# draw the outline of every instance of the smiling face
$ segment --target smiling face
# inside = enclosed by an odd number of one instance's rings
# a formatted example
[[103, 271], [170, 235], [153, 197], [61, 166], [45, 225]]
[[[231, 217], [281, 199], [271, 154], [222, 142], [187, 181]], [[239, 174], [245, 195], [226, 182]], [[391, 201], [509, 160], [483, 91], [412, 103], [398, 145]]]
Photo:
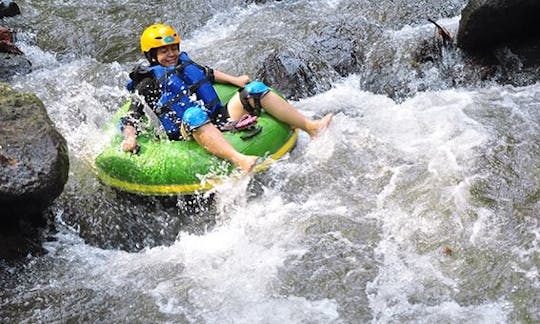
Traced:
[[179, 46], [178, 44], [171, 44], [173, 45], [168, 45], [157, 48], [156, 58], [160, 65], [167, 67], [175, 66], [178, 64]]

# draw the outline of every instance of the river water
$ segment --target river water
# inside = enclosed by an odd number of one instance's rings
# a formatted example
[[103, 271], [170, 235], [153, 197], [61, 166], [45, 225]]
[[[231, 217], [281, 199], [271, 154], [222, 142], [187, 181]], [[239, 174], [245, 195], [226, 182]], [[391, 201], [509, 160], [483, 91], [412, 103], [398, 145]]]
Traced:
[[[540, 83], [518, 86], [476, 81], [448, 82], [448, 71], [465, 76], [467, 67], [459, 53], [443, 50], [441, 64], [424, 67], [421, 74], [410, 67], [410, 47], [433, 35], [433, 26], [425, 21], [427, 14], [455, 32], [464, 1], [284, 1], [255, 4], [229, 0], [129, 2], [119, 1], [18, 1], [24, 15], [9, 20], [19, 31], [17, 43], [33, 63], [34, 73], [14, 78], [10, 86], [37, 94], [69, 144], [71, 168], [65, 190], [52, 207], [56, 230], [44, 245], [47, 255], [29, 258], [23, 266], [5, 268], [1, 274], [0, 321], [7, 323], [64, 322], [215, 323], [529, 323], [540, 322], [540, 202]], [[98, 183], [91, 162], [111, 136], [100, 130], [128, 95], [124, 88], [128, 72], [140, 58], [137, 48], [139, 34], [145, 25], [162, 20], [182, 30], [183, 46], [198, 61], [231, 73], [254, 73], [270, 51], [283, 48], [298, 53], [314, 51], [310, 41], [324, 28], [352, 25], [363, 31], [356, 44], [363, 60], [355, 73], [344, 76], [328, 70], [319, 85], [331, 80], [332, 87], [292, 103], [309, 117], [335, 112], [332, 126], [313, 142], [303, 133], [295, 150], [266, 173], [253, 178], [226, 182], [212, 194], [194, 201], [181, 198], [165, 200], [128, 198]], [[401, 83], [392, 100], [379, 85]]]

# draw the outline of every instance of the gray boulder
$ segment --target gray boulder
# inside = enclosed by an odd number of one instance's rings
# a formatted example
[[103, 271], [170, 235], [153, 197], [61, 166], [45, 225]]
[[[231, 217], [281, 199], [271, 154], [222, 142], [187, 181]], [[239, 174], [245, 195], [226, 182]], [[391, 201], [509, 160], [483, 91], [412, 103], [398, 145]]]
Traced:
[[62, 191], [68, 176], [69, 162], [66, 141], [53, 125], [42, 103], [35, 95], [16, 92], [5, 85], [0, 85], [0, 207], [3, 211], [2, 217], [17, 216], [23, 214], [39, 212], [49, 205]]
[[24, 256], [28, 253], [40, 250], [38, 227], [46, 224], [47, 220], [45, 210], [62, 191], [68, 177], [69, 161], [66, 141], [54, 126], [48, 116], [43, 104], [35, 95], [17, 92], [11, 89], [6, 85], [0, 83], [0, 260], [13, 260]]
[[278, 49], [269, 54], [264, 61], [261, 69], [256, 72], [257, 77], [279, 90], [286, 98], [295, 100], [316, 94], [330, 89], [333, 82], [341, 76], [346, 76], [360, 71], [363, 56], [358, 35], [363, 33], [353, 22], [349, 23], [338, 22], [334, 25], [322, 26], [312, 38], [306, 42], [309, 50], [297, 52], [287, 49]]
[[295, 100], [317, 94], [330, 89], [335, 81], [342, 77], [361, 72], [364, 62], [366, 49], [370, 46], [367, 41], [372, 35], [382, 33], [382, 26], [371, 22], [361, 15], [344, 18], [337, 15], [330, 20], [324, 22], [316, 22], [311, 31], [303, 38], [301, 47], [290, 44], [276, 49], [267, 56], [262, 65], [255, 75], [262, 80], [270, 84], [286, 97]]
[[265, 60], [263, 66], [257, 73], [258, 77], [266, 83], [279, 90], [282, 95], [289, 99], [295, 100], [312, 95], [330, 88], [330, 82], [320, 82], [323, 80], [322, 72], [324, 68], [320, 67], [321, 62], [306, 62], [289, 51], [273, 51]]

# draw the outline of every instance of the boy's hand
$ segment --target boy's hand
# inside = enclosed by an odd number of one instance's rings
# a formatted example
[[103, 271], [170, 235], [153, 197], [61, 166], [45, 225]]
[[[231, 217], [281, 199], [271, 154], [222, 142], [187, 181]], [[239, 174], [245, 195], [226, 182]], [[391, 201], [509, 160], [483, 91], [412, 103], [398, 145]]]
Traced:
[[138, 144], [135, 138], [133, 137], [127, 137], [126, 139], [125, 137], [121, 144], [122, 151], [135, 153], [138, 149]]
[[243, 87], [252, 80], [250, 78], [248, 75], [242, 75], [237, 77], [238, 82], [238, 86]]
[[123, 131], [124, 139], [121, 144], [121, 147], [123, 151], [128, 152], [137, 153], [137, 152], [139, 148], [136, 138], [136, 131], [134, 127], [129, 125], [125, 126]]

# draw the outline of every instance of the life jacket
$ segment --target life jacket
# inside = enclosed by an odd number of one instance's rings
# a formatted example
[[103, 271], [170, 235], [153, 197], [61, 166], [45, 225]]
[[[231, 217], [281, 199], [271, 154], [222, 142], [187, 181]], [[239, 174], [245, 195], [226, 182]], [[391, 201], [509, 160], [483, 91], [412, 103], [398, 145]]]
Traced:
[[[185, 110], [190, 107], [196, 105], [201, 105], [212, 119], [215, 114], [222, 106], [218, 96], [212, 85], [213, 77], [205, 68], [193, 62], [185, 52], [179, 53], [179, 64], [174, 67], [164, 67], [160, 65], [152, 66], [148, 68], [160, 86], [161, 96], [157, 103], [153, 108], [168, 136], [172, 139], [176, 139], [180, 137], [180, 127]], [[192, 98], [193, 93], [196, 95], [196, 99]], [[133, 84], [127, 86], [133, 88]]]

